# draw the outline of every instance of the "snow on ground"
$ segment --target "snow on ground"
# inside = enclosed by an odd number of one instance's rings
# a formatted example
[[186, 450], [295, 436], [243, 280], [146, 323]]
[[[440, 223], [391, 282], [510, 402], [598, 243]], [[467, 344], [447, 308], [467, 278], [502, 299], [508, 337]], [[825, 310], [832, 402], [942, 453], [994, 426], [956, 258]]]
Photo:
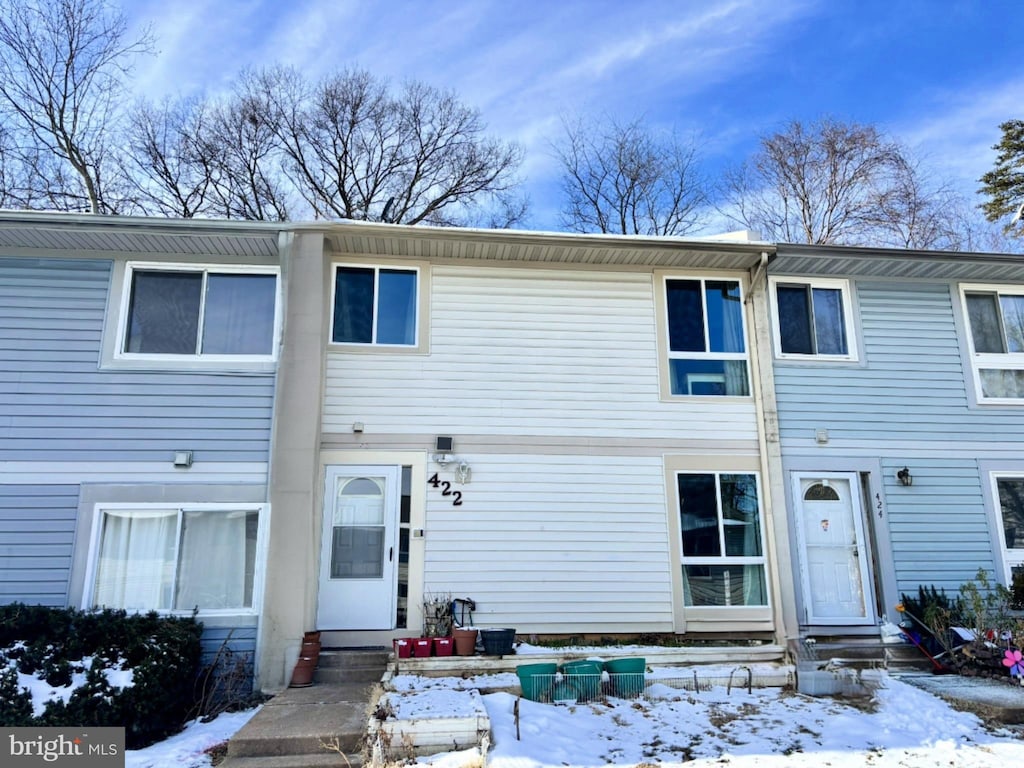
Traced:
[[[1024, 765], [1024, 737], [1007, 730], [990, 730], [974, 715], [956, 711], [932, 695], [897, 680], [885, 678], [871, 701], [847, 702], [829, 698], [813, 698], [774, 688], [747, 690], [718, 687], [696, 692], [673, 689], [655, 679], [642, 700], [615, 699], [571, 706], [543, 704], [520, 700], [519, 741], [513, 713], [517, 696], [509, 693], [491, 693], [482, 697], [493, 727], [487, 768], [581, 768], [685, 763], [685, 768], [865, 768], [1009, 768]], [[184, 732], [150, 748], [127, 752], [127, 768], [197, 768], [211, 764], [204, 750], [227, 739], [256, 712], [222, 715], [210, 724], [192, 723]], [[465, 678], [425, 678], [404, 674], [393, 679], [397, 690], [415, 692], [417, 706], [437, 717], [458, 715], [464, 704], [455, 691], [516, 686], [517, 676], [508, 673]], [[479, 754], [471, 750], [419, 759], [433, 768], [460, 768], [479, 763]]]
[[226, 741], [257, 712], [258, 708], [242, 712], [222, 714], [208, 724], [193, 720], [181, 733], [143, 749], [126, 751], [126, 768], [202, 768], [211, 765], [210, 756], [205, 752], [211, 748]]

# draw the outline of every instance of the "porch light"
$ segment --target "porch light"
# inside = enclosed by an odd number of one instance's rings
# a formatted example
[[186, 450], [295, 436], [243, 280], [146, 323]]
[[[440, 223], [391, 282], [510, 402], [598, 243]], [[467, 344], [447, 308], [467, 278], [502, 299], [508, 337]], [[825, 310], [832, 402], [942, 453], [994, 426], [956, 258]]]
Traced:
[[907, 487], [912, 486], [913, 482], [912, 476], [908, 467], [905, 467], [897, 471], [896, 476], [901, 485]]

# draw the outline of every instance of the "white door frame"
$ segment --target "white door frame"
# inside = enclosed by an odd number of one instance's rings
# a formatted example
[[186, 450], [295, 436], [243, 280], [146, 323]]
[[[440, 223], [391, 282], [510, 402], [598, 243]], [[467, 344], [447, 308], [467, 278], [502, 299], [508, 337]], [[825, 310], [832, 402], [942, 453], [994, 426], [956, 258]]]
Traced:
[[[317, 610], [317, 628], [323, 630], [390, 630], [394, 628], [396, 614], [399, 506], [401, 490], [400, 477], [401, 467], [397, 465], [343, 465], [326, 465], [322, 510], [320, 559]], [[332, 579], [330, 575], [333, 536], [332, 536], [338, 480], [359, 477], [382, 478], [384, 482], [382, 565], [380, 577]]]
[[[874, 582], [870, 565], [872, 558], [869, 540], [867, 536], [860, 477], [857, 472], [819, 472], [800, 470], [791, 472], [791, 486], [794, 503], [793, 507], [797, 541], [797, 552], [802, 590], [803, 611], [806, 625], [823, 625], [866, 626], [876, 624], [876, 610], [874, 590]], [[811, 583], [807, 560], [807, 547], [804, 529], [805, 521], [804, 517], [803, 480], [847, 480], [849, 485], [853, 522], [856, 539], [858, 569], [865, 616], [833, 617], [817, 617], [813, 615]]]

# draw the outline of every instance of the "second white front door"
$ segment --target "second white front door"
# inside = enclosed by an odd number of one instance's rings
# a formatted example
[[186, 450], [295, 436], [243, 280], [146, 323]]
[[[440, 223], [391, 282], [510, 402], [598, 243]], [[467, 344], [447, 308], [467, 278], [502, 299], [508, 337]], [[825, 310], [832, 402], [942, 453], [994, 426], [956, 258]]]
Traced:
[[870, 570], [870, 555], [865, 535], [859, 486], [856, 473], [799, 474], [795, 472], [793, 479], [806, 624], [858, 625], [875, 623], [875, 612]]
[[394, 628], [396, 613], [396, 578], [398, 554], [398, 516], [400, 491], [398, 466], [328, 466], [326, 472], [317, 623], [318, 628], [324, 630], [377, 630]]

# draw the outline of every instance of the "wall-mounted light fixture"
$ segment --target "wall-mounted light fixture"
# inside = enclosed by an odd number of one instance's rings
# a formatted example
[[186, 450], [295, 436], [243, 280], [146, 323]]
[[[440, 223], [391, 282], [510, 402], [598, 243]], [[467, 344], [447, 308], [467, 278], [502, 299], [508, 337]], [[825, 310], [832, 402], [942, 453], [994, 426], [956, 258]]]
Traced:
[[901, 485], [909, 487], [913, 485], [913, 478], [908, 467], [905, 467], [897, 471], [896, 476]]
[[465, 460], [461, 460], [455, 471], [455, 480], [460, 484], [466, 484], [470, 481], [471, 475], [471, 468]]
[[191, 450], [174, 451], [173, 466], [180, 468], [188, 468], [192, 466], [193, 460], [193, 454]]

